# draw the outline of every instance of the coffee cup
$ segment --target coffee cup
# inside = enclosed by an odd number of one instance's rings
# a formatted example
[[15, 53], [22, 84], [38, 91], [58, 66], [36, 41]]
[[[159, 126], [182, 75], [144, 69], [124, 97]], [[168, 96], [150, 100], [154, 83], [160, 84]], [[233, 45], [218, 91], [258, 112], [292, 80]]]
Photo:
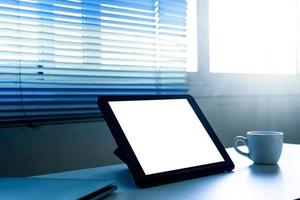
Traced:
[[[255, 164], [276, 164], [278, 161], [280, 157], [282, 149], [283, 143], [283, 138], [284, 134], [282, 132], [272, 131], [250, 131], [246, 133], [246, 137], [240, 136], [235, 137], [233, 142], [234, 144], [234, 148], [238, 153], [251, 159], [254, 163]], [[238, 144], [240, 142], [247, 146], [249, 151], [249, 153], [244, 152], [239, 149]]]

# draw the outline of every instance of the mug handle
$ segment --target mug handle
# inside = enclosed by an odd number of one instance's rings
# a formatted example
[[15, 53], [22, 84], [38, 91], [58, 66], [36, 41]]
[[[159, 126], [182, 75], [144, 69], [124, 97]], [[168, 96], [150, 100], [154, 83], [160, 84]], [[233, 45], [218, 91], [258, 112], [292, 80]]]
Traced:
[[249, 153], [246, 153], [240, 150], [237, 145], [239, 141], [240, 142], [241, 142], [248, 147], [247, 142], [248, 144], [248, 142], [247, 138], [246, 138], [242, 136], [236, 136], [234, 139], [233, 143], [235, 144], [233, 146], [236, 151], [240, 154], [249, 158], [250, 158], [250, 157]]

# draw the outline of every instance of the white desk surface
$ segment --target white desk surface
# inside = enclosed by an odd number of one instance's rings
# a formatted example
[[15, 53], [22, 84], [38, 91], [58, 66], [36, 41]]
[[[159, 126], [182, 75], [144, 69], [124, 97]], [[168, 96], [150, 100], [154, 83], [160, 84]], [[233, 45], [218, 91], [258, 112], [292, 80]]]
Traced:
[[124, 164], [80, 170], [44, 175], [38, 177], [51, 178], [101, 179], [114, 179], [119, 189], [105, 199], [109, 200], [114, 199], [127, 199], [133, 200], [137, 199], [148, 200], [154, 200], [161, 199], [166, 200], [170, 199], [174, 200], [181, 199], [187, 200], [194, 199], [196, 200], [209, 199], [293, 199], [300, 198], [300, 145], [284, 144], [283, 151], [278, 165], [253, 165], [249, 159], [236, 153], [233, 148], [226, 149], [235, 164], [235, 168], [232, 172], [208, 176], [169, 184], [143, 189], [138, 188], [134, 183], [130, 173]]

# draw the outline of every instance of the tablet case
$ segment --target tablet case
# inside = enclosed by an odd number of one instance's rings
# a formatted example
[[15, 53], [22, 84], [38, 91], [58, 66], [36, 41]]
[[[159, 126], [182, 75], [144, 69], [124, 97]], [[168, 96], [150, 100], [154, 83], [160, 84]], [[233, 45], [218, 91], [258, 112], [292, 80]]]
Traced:
[[[108, 110], [107, 108], [109, 100], [116, 100], [147, 99], [152, 98], [156, 99], [175, 98], [187, 98], [192, 99], [193, 103], [197, 106], [196, 103], [190, 95], [150, 95], [148, 96], [107, 96], [98, 98], [98, 104], [100, 108], [109, 127], [110, 128], [117, 143], [120, 143], [114, 151], [114, 154], [127, 165], [133, 176], [136, 184], [141, 187], [149, 187], [162, 184], [174, 182], [187, 179], [219, 173], [227, 171], [231, 171], [234, 167], [234, 165], [221, 143], [218, 142], [217, 136], [213, 133], [215, 135], [218, 145], [224, 150], [222, 150], [225, 155], [225, 164], [221, 166], [208, 167], [208, 168], [205, 167], [200, 170], [184, 170], [183, 172], [179, 172], [175, 174], [171, 172], [161, 176], [159, 175], [150, 175], [149, 177], [145, 177], [141, 174], [141, 170], [138, 166], [139, 164], [134, 161], [136, 158], [133, 153], [128, 151], [128, 146], [125, 145], [123, 149], [124, 144], [120, 138], [116, 138], [116, 133], [120, 131], [115, 130], [115, 125], [120, 126], [115, 122], [117, 122]], [[208, 124], [206, 125], [213, 131]]]

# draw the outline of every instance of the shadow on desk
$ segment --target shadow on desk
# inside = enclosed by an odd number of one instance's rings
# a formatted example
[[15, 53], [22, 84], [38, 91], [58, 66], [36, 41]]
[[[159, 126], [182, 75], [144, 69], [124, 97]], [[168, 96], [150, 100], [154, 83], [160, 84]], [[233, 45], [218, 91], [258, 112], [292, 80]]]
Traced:
[[276, 176], [280, 177], [281, 175], [281, 170], [279, 165], [278, 164], [274, 165], [258, 165], [252, 164], [254, 165], [249, 166], [250, 172], [253, 176], [257, 176], [261, 177], [272, 176], [272, 178], [276, 177]]

